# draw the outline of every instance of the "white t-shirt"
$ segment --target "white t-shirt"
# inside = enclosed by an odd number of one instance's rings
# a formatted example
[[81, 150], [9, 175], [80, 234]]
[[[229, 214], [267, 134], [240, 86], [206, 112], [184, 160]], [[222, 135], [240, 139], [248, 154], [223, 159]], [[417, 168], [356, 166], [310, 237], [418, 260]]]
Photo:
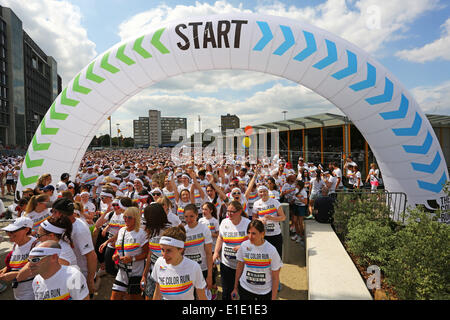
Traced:
[[278, 200], [280, 199], [280, 195], [279, 191], [275, 190], [269, 190], [268, 193], [269, 193], [269, 197], [273, 199]]
[[[278, 209], [281, 205], [278, 200], [272, 199], [270, 198], [265, 202], [261, 199], [255, 202], [254, 207], [254, 211], [258, 218], [261, 218], [268, 215], [274, 216], [278, 216]], [[275, 221], [267, 220], [265, 227], [265, 236], [272, 236], [276, 235], [281, 234], [281, 230], [280, 223]], [[295, 189], [294, 192], [295, 195]]]
[[295, 204], [298, 206], [306, 206], [306, 204], [305, 203], [300, 201], [308, 198], [306, 190], [306, 188], [304, 188], [299, 192], [297, 188], [296, 191], [297, 196], [296, 194]]
[[148, 243], [149, 247], [149, 249], [151, 252], [151, 268], [153, 268], [154, 264], [155, 264], [158, 258], [162, 256], [161, 248], [159, 243], [163, 232], [164, 232], [165, 229], [164, 229], [160, 231], [159, 235], [155, 236], [151, 238], [150, 239]]
[[208, 270], [206, 254], [205, 244], [212, 244], [212, 238], [211, 233], [208, 227], [202, 223], [198, 223], [197, 226], [191, 229], [188, 225], [185, 226], [186, 234], [186, 239], [184, 249], [184, 256], [198, 263], [203, 271]]
[[[125, 222], [122, 213], [118, 214], [114, 211], [109, 221], [108, 226], [109, 224], [108, 235], [108, 239], [110, 239], [117, 235], [120, 229], [124, 227], [125, 227]], [[111, 248], [114, 248], [114, 243], [109, 242], [107, 246]]]
[[340, 187], [344, 186], [343, 185], [342, 180], [342, 172], [340, 168], [337, 168], [333, 170], [333, 174], [336, 178], [340, 178], [339, 188]]
[[61, 269], [48, 279], [44, 279], [42, 276], [38, 275], [34, 278], [32, 284], [35, 300], [84, 300], [89, 294], [89, 290], [84, 276], [77, 268], [70, 266], [61, 266]]
[[66, 183], [62, 181], [60, 181], [56, 184], [56, 188], [55, 186], [57, 192], [62, 193], [64, 191], [68, 190], [68, 187]]
[[[126, 256], [132, 257], [141, 254], [144, 246], [148, 245], [148, 240], [146, 232], [142, 229], [139, 229], [139, 231], [132, 230], [131, 232], [126, 230], [126, 227], [124, 227], [119, 230], [116, 242], [115, 247], [121, 257]], [[139, 260], [127, 265], [127, 268], [131, 271], [129, 276], [141, 276], [144, 270], [145, 264], [145, 260]]]
[[174, 212], [169, 212], [167, 215], [168, 220], [173, 227], [178, 226], [182, 223], [180, 219], [177, 214], [173, 213]]
[[338, 178], [334, 176], [330, 176], [330, 178], [328, 180], [329, 183], [331, 183], [331, 186], [330, 186], [328, 194], [335, 193], [336, 188], [337, 186], [337, 182]]
[[279, 255], [275, 247], [266, 240], [261, 246], [254, 245], [248, 240], [241, 244], [241, 246], [237, 253], [237, 260], [243, 262], [244, 262], [244, 268], [241, 276], [239, 280], [240, 285], [246, 290], [255, 294], [262, 295], [269, 293], [272, 289], [272, 271], [276, 271], [280, 269], [283, 264]]
[[77, 264], [77, 259], [75, 254], [70, 244], [65, 241], [61, 239], [59, 242], [59, 243], [61, 247], [61, 251], [59, 257], [60, 258], [65, 260], [69, 262], [70, 265], [72, 265], [76, 266]]
[[189, 204], [191, 203], [189, 202], [184, 202], [181, 200], [180, 199], [177, 203], [177, 215], [180, 220], [184, 225], [185, 223], [184, 212], [184, 208]]
[[[29, 241], [21, 246], [16, 245], [15, 243], [13, 252], [11, 256], [10, 263], [11, 271], [20, 271], [28, 262], [28, 257], [31, 250], [31, 246], [36, 239], [37, 238], [31, 237]], [[32, 290], [32, 281], [26, 281], [28, 282], [19, 283], [17, 288], [13, 289], [15, 300], [34, 300], [34, 296]]]
[[311, 190], [311, 194], [319, 194], [321, 190], [325, 185], [325, 183], [322, 179], [318, 180], [317, 181], [317, 177], [312, 179], [311, 178], [311, 182], [310, 186]]
[[219, 232], [219, 226], [220, 226], [219, 222], [216, 218], [212, 217], [209, 220], [205, 217], [201, 217], [198, 222], [206, 225], [208, 228], [210, 230], [213, 243], [212, 246], [212, 252], [214, 252], [215, 247], [217, 240], [217, 236], [214, 237], [212, 234], [213, 233]]
[[225, 218], [221, 223], [219, 227], [219, 235], [222, 237], [223, 241], [221, 253], [221, 262], [225, 265], [232, 269], [236, 269], [237, 264], [236, 257], [236, 252], [232, 249], [235, 247], [241, 245], [241, 243], [248, 239], [247, 231], [247, 227], [250, 222], [250, 220], [242, 216], [240, 223], [238, 225], [234, 225], [229, 218]]
[[50, 218], [52, 214], [51, 214], [49, 209], [46, 209], [39, 213], [35, 211], [30, 212], [27, 214], [24, 215], [29, 218], [33, 221], [33, 226], [32, 231], [37, 232], [41, 223]]
[[176, 206], [175, 193], [170, 191], [166, 189], [168, 188], [163, 188], [162, 191], [164, 195], [165, 196], [171, 201], [172, 205], [172, 212], [175, 213], [176, 213]]
[[369, 170], [370, 182], [374, 182], [378, 181], [379, 173], [379, 169], [371, 169]]
[[294, 200], [295, 196], [296, 185], [295, 184], [291, 184], [285, 183], [281, 189], [281, 193], [286, 192], [285, 197], [286, 201], [291, 202], [289, 201]]
[[199, 264], [187, 258], [185, 258], [176, 266], [171, 265], [166, 263], [163, 257], [160, 257], [156, 262], [151, 274], [151, 277], [159, 284], [162, 297], [163, 300], [194, 300], [194, 289], [204, 289], [206, 286], [206, 282], [204, 278]]
[[92, 236], [88, 226], [82, 220], [77, 218], [72, 225], [72, 232], [71, 236], [74, 247], [73, 250], [76, 256], [77, 260], [77, 264], [84, 275], [87, 276], [88, 269], [87, 262], [85, 255], [90, 252], [94, 250], [94, 244], [93, 246]]

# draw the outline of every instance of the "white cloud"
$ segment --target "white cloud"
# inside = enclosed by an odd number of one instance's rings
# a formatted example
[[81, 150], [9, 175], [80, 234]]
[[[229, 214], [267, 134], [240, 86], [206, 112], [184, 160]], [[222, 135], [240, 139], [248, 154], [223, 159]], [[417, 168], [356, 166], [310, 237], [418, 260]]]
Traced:
[[421, 47], [408, 50], [403, 50], [396, 53], [396, 56], [402, 59], [410, 61], [415, 62], [423, 63], [440, 59], [450, 61], [450, 18], [441, 26], [442, 32], [441, 37], [438, 39]]
[[436, 86], [423, 86], [417, 87], [411, 90], [413, 95], [423, 111], [427, 113], [445, 115], [450, 115], [450, 81], [446, 81]]
[[71, 79], [97, 55], [94, 43], [88, 39], [87, 31], [81, 24], [82, 15], [79, 8], [67, 1], [45, 0], [29, 0], [25, 1], [9, 0], [2, 0], [1, 5], [11, 8], [23, 23], [23, 28], [37, 44], [46, 54], [55, 58], [58, 64], [58, 72], [63, 79], [63, 85], [67, 84]]

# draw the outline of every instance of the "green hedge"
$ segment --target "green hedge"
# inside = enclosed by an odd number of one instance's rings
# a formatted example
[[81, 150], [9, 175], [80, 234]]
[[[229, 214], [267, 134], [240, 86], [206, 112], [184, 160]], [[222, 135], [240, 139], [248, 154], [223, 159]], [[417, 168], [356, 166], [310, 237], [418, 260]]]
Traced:
[[340, 239], [345, 243], [348, 251], [356, 256], [360, 265], [366, 268], [370, 265], [376, 265], [380, 267], [388, 284], [392, 286], [400, 299], [450, 299], [450, 226], [441, 222], [437, 222], [435, 217], [439, 216], [440, 212], [434, 215], [425, 212], [421, 207], [408, 211], [409, 218], [403, 226], [389, 219], [389, 210], [386, 206], [382, 194], [374, 195], [340, 195], [336, 203], [333, 226]]

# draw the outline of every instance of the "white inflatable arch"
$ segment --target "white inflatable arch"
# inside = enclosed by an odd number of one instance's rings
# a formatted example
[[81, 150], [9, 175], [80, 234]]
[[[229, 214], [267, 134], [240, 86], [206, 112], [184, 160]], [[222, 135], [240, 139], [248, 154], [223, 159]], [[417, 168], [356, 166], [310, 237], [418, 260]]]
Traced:
[[448, 178], [448, 171], [439, 142], [429, 122], [413, 97], [393, 75], [363, 50], [335, 35], [306, 23], [280, 17], [241, 13], [189, 18], [168, 24], [136, 38], [118, 44], [99, 56], [85, 67], [68, 85], [54, 101], [33, 137], [20, 173], [17, 190], [35, 186], [39, 176], [51, 172], [53, 179], [58, 179], [63, 172], [69, 172], [73, 178], [76, 174], [81, 160], [93, 137], [106, 119], [128, 99], [142, 90], [162, 80], [185, 73], [208, 70], [229, 69], [240, 69], [267, 73], [291, 80], [310, 89], [329, 100], [347, 115], [368, 142], [382, 171], [386, 190], [406, 193], [410, 204], [426, 204], [429, 199], [439, 200], [443, 193], [443, 186]]

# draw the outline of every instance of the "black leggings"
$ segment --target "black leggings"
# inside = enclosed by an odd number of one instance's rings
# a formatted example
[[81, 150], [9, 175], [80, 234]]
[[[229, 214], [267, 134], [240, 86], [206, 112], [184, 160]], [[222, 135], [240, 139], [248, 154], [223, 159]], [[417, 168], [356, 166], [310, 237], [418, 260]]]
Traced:
[[281, 234], [277, 234], [279, 235], [269, 236], [265, 236], [265, 240], [266, 240], [273, 245], [276, 249], [281, 259], [282, 257], [282, 251], [283, 243], [283, 239]]
[[235, 280], [236, 270], [231, 268], [227, 266], [222, 263], [220, 263], [221, 285], [222, 283], [222, 300], [232, 300], [231, 298], [231, 294], [234, 288], [234, 284]]
[[95, 251], [97, 255], [98, 261], [99, 263], [103, 263], [105, 260], [104, 256], [105, 252], [105, 250], [101, 253], [99, 252], [99, 248], [104, 242], [108, 240], [107, 237], [103, 237], [102, 234], [102, 229], [100, 229], [98, 234], [97, 239], [95, 246]]
[[104, 251], [104, 255], [105, 269], [107, 273], [116, 277], [118, 269], [115, 263], [112, 259], [112, 257], [115, 251], [115, 249], [107, 246], [106, 247]]
[[271, 300], [272, 298], [272, 291], [269, 292], [269, 293], [262, 295], [257, 294], [250, 292], [245, 289], [239, 284], [238, 290], [239, 296], [239, 300], [245, 300], [249, 301], [249, 300], [253, 301], [257, 300], [260, 301], [264, 301]]

